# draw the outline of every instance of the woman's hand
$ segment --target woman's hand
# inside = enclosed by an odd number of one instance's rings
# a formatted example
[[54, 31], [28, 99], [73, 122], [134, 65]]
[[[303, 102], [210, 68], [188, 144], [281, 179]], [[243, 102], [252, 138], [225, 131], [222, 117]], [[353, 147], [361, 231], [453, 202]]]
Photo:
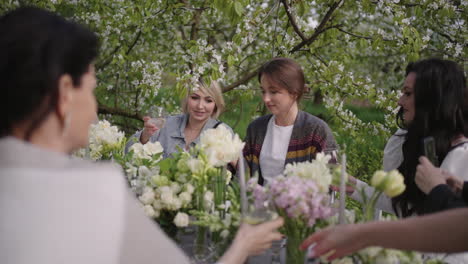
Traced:
[[431, 162], [425, 157], [421, 156], [419, 159], [420, 164], [417, 166], [416, 171], [415, 178], [415, 182], [419, 188], [427, 195], [432, 189], [438, 185], [442, 184], [446, 184], [446, 180], [441, 169], [433, 166]]
[[[354, 193], [357, 181], [356, 178], [348, 174], [347, 176], [348, 180], [347, 179], [346, 186], [345, 190], [347, 194], [347, 195], [351, 195]], [[333, 191], [339, 191], [339, 186], [334, 185], [330, 185], [330, 189]]]
[[361, 249], [367, 247], [365, 237], [361, 235], [360, 224], [349, 224], [347, 225], [340, 225], [324, 229], [311, 235], [303, 241], [300, 247], [302, 250], [306, 250], [311, 245], [315, 244], [312, 250], [313, 257], [316, 257], [326, 255], [329, 261], [348, 255]]
[[448, 172], [444, 170], [442, 170], [442, 174], [446, 181], [446, 182], [451, 188], [453, 192], [458, 193], [462, 192], [464, 181], [460, 178], [456, 176], [451, 174]]
[[225, 264], [244, 263], [248, 256], [257, 255], [263, 253], [266, 249], [270, 248], [273, 241], [282, 240], [283, 235], [276, 230], [283, 225], [283, 218], [278, 218], [258, 225], [250, 225], [246, 223], [242, 223], [230, 248], [222, 257], [219, 262]]
[[148, 116], [144, 116], [146, 117], [143, 117], [144, 124], [144, 128], [140, 136], [140, 141], [142, 144], [146, 144], [154, 133], [155, 133], [160, 129], [152, 123], [148, 121], [152, 118]]

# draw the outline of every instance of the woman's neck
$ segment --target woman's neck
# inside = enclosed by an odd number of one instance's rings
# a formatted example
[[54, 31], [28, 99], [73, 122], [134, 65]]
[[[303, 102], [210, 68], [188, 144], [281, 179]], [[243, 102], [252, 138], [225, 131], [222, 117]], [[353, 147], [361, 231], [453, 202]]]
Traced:
[[198, 131], [198, 132], [202, 130], [202, 129], [205, 125], [208, 120], [201, 121], [194, 119], [193, 118], [189, 116], [189, 117], [188, 121], [186, 125], [186, 129], [190, 130], [191, 131]]
[[64, 140], [63, 134], [61, 132], [61, 128], [59, 124], [53, 120], [54, 118], [49, 116], [41, 125], [34, 129], [28, 139], [26, 139], [26, 132], [29, 128], [31, 122], [24, 122], [20, 124], [13, 126], [11, 135], [16, 138], [21, 140], [26, 141], [39, 147], [45, 149], [50, 150], [56, 152], [67, 154], [72, 151], [68, 148], [67, 141], [68, 140]]
[[295, 121], [299, 110], [298, 109], [297, 103], [294, 103], [291, 107], [288, 112], [284, 113], [281, 113], [277, 115], [275, 115], [275, 124], [279, 126], [288, 126], [293, 125]]
[[463, 134], [460, 134], [456, 136], [452, 139], [451, 145], [454, 146], [463, 142], [468, 141], [468, 137], [467, 139]]

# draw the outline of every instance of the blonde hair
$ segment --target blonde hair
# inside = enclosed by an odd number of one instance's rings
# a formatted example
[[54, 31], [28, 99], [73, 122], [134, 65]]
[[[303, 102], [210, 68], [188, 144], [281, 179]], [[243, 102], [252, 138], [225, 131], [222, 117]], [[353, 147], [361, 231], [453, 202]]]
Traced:
[[225, 108], [225, 104], [221, 89], [219, 83], [216, 81], [211, 81], [210, 85], [209, 86], [204, 82], [200, 79], [197, 83], [198, 87], [192, 88], [189, 89], [187, 94], [185, 98], [183, 99], [182, 104], [182, 109], [184, 113], [188, 113], [188, 99], [192, 92], [196, 91], [198, 89], [202, 91], [204, 93], [208, 95], [214, 100], [215, 104], [215, 108], [211, 116], [211, 117], [215, 119], [219, 117], [219, 115], [223, 112]]

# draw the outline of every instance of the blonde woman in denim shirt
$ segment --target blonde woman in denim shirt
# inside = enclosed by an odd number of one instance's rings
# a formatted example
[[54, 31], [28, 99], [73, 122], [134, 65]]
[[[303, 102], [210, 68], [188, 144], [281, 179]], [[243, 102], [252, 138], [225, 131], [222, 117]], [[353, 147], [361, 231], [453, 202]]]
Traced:
[[182, 103], [183, 114], [168, 117], [164, 127], [159, 129], [153, 124], [149, 122], [150, 117], [144, 117], [144, 127], [142, 131], [139, 131], [132, 136], [133, 140], [130, 140], [126, 147], [128, 148], [137, 141], [145, 145], [148, 141], [153, 142], [159, 141], [164, 149], [163, 157], [166, 158], [173, 153], [177, 151], [179, 146], [182, 149], [187, 150], [199, 143], [199, 137], [204, 130], [217, 127], [219, 125], [224, 125], [232, 132], [230, 127], [216, 119], [224, 110], [225, 104], [220, 86], [216, 81], [212, 81], [209, 86], [202, 81], [198, 81], [198, 86], [190, 90], [187, 96]]

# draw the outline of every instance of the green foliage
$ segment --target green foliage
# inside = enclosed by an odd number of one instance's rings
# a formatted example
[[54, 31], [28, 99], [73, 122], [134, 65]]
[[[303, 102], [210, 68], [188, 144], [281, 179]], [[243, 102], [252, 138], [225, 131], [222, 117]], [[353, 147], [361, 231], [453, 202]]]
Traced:
[[[468, 30], [467, 23], [468, 4], [466, 0], [452, 1], [358, 1], [318, 0], [314, 1], [230, 0], [181, 1], [177, 0], [136, 0], [132, 1], [112, 0], [63, 1], [59, 0], [7, 0], [0, 3], [0, 12], [5, 12], [21, 5], [34, 5], [48, 9], [87, 25], [98, 34], [101, 40], [101, 55], [96, 62], [98, 85], [96, 91], [100, 114], [127, 132], [132, 133], [142, 125], [141, 119], [152, 105], [163, 105], [172, 114], [180, 111], [179, 102], [198, 78], [220, 81], [224, 88], [227, 104], [226, 113], [221, 117], [243, 137], [248, 122], [266, 112], [258, 96], [258, 85], [255, 72], [261, 64], [275, 56], [291, 57], [302, 65], [315, 102], [321, 102], [321, 107], [309, 100], [303, 102], [307, 110], [320, 109], [320, 113], [330, 124], [340, 145], [346, 147], [351, 171], [364, 178], [374, 169], [380, 167], [384, 142], [395, 129], [394, 115], [399, 90], [404, 77], [404, 68], [408, 62], [423, 58], [436, 56], [454, 60], [466, 67]], [[356, 101], [365, 102], [379, 113], [375, 116], [365, 116], [356, 109], [348, 107]]]

